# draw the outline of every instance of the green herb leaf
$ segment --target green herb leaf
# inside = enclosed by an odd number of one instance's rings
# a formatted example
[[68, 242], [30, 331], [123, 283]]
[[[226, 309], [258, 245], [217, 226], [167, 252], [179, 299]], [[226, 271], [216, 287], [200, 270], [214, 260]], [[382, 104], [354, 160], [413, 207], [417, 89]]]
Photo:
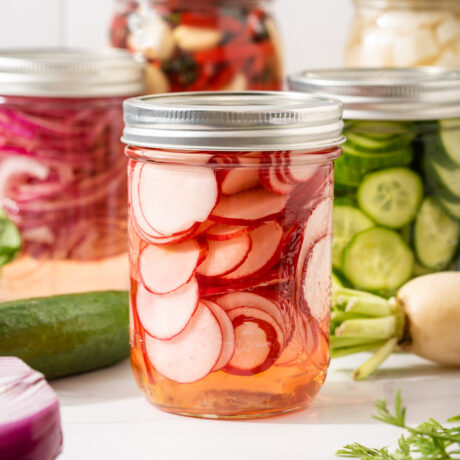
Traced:
[[0, 210], [0, 267], [5, 265], [14, 259], [20, 251], [22, 243], [20, 234], [15, 224], [8, 218], [4, 212]]
[[[390, 413], [385, 400], [378, 400], [375, 404], [378, 413], [372, 418], [404, 429], [409, 433], [406, 438], [403, 434], [398, 441], [398, 448], [391, 454], [386, 447], [380, 449], [370, 448], [357, 443], [347, 445], [335, 454], [339, 456], [350, 458], [359, 458], [363, 460], [407, 460], [430, 459], [434, 460], [453, 459], [460, 459], [460, 426], [451, 428], [445, 427], [437, 421], [432, 418], [414, 428], [406, 426], [406, 410], [402, 403], [401, 391], [398, 391], [395, 398], [394, 413]], [[449, 418], [448, 422], [460, 422], [460, 416]]]

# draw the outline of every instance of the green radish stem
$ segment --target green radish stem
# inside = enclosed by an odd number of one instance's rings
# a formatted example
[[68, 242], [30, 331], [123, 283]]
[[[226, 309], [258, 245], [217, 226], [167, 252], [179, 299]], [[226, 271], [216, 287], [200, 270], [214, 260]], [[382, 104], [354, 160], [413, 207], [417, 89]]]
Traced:
[[354, 378], [360, 380], [372, 374], [380, 365], [398, 346], [419, 356], [440, 364], [460, 367], [460, 272], [440, 272], [422, 276], [411, 280], [399, 289], [396, 297], [388, 300], [372, 294], [343, 288], [336, 283], [333, 284], [333, 303], [331, 319], [331, 356], [338, 357], [369, 350], [376, 350], [373, 356], [355, 371]]
[[331, 353], [333, 358], [345, 356], [359, 352], [376, 350], [372, 357], [362, 365], [353, 373], [353, 377], [357, 380], [365, 379], [374, 372], [396, 348], [399, 341], [402, 340], [405, 327], [405, 316], [401, 305], [393, 298], [388, 300], [384, 298], [368, 293], [341, 287], [336, 285], [333, 289], [333, 306], [331, 318], [331, 336], [330, 341]]

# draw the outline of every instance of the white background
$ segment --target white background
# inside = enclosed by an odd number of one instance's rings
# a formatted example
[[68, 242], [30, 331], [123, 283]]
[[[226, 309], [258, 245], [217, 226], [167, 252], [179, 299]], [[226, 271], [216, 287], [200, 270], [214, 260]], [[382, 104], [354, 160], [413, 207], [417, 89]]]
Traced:
[[[0, 47], [43, 46], [101, 46], [107, 44], [107, 31], [115, 0], [0, 0]], [[342, 64], [342, 54], [352, 12], [351, 0], [274, 0], [274, 10], [283, 34], [288, 72], [315, 67], [338, 66]]]

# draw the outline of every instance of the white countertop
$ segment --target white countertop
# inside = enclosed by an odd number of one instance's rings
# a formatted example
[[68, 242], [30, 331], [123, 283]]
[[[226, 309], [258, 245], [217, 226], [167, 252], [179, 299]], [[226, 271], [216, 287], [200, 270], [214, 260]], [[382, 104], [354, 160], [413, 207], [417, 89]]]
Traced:
[[113, 460], [170, 460], [174, 459], [201, 460], [293, 460], [334, 459], [334, 452], [346, 444], [357, 441], [373, 447], [393, 446], [402, 431], [373, 420], [371, 416], [375, 411], [373, 405], [374, 399], [387, 399], [391, 408], [396, 389], [401, 389], [408, 409], [408, 423], [415, 424], [432, 417], [442, 422], [460, 412], [460, 370], [441, 368], [421, 359], [406, 354], [392, 355], [384, 365], [377, 376], [364, 382], [352, 382], [348, 372], [365, 359], [364, 354], [333, 361], [326, 383], [310, 408], [294, 414], [263, 419], [243, 421], [225, 421], [203, 420], [177, 416], [161, 412], [144, 399], [134, 381], [128, 361], [107, 369], [71, 378], [62, 379], [53, 383], [61, 402], [64, 436], [64, 450], [60, 460], [108, 459]]

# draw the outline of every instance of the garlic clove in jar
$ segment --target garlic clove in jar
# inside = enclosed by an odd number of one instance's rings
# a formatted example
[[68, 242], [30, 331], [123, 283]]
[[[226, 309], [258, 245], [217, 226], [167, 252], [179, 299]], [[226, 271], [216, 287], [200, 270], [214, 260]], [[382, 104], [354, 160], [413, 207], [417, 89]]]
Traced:
[[153, 94], [166, 93], [170, 91], [170, 84], [168, 79], [166, 75], [160, 68], [153, 64], [147, 64], [145, 74], [146, 90], [148, 94]]
[[130, 49], [141, 54], [150, 60], [157, 59], [165, 60], [171, 58], [174, 52], [175, 46], [171, 26], [154, 11], [141, 6], [136, 13], [130, 16], [128, 25], [131, 33], [128, 39], [128, 45]]
[[222, 89], [222, 91], [243, 91], [247, 89], [248, 87], [248, 82], [247, 78], [243, 73], [239, 72], [239, 73], [235, 74], [229, 82]]
[[442, 22], [436, 27], [435, 32], [436, 38], [439, 45], [443, 46], [447, 45], [458, 38], [460, 35], [460, 21], [456, 18], [454, 16], [450, 16], [449, 18]]
[[396, 66], [401, 66], [421, 64], [428, 64], [428, 60], [435, 58], [440, 54], [440, 50], [437, 44], [432, 30], [424, 28], [414, 30], [410, 35], [398, 37], [398, 40], [394, 39], [394, 57]]
[[180, 25], [173, 30], [173, 37], [178, 46], [185, 51], [200, 51], [216, 47], [222, 39], [223, 33], [219, 30], [211, 28], [199, 27], [184, 25]]
[[364, 31], [359, 56], [360, 65], [374, 67], [388, 66], [392, 65], [394, 58], [393, 53], [394, 41], [394, 37], [391, 31], [384, 30], [373, 27]]
[[460, 54], [455, 52], [453, 49], [446, 49], [435, 62], [435, 65], [446, 68], [452, 69], [456, 69], [460, 68]]

